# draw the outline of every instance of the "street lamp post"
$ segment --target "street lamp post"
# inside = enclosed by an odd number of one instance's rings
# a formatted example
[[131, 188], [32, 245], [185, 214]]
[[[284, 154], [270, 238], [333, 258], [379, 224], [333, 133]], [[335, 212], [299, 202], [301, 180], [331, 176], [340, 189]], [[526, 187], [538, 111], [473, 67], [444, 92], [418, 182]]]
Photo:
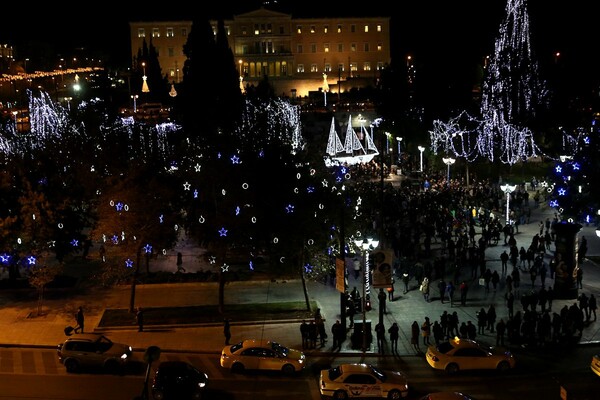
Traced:
[[450, 166], [454, 164], [456, 160], [452, 158], [448, 157], [449, 158], [444, 158], [442, 159], [445, 164], [447, 165], [447, 185], [451, 184], [450, 183]]
[[513, 185], [505, 184], [500, 186], [501, 190], [505, 192], [507, 196], [506, 201], [506, 224], [508, 225], [510, 222], [509, 216], [510, 208], [509, 204], [510, 200], [510, 196], [512, 192], [516, 189], [516, 185]]
[[139, 96], [139, 95], [135, 94], [137, 95], [131, 95], [130, 97], [132, 98], [133, 102], [133, 108], [134, 113], [137, 113], [137, 100]]
[[368, 259], [368, 251], [374, 249], [379, 245], [379, 241], [371, 238], [366, 238], [362, 240], [359, 239], [355, 241], [356, 246], [361, 250], [363, 258], [363, 269], [362, 292], [362, 348], [363, 356], [366, 352], [367, 348], [366, 319], [366, 312], [367, 278], [369, 274]]
[[14, 127], [16, 133], [17, 130], [17, 119], [18, 111], [14, 110], [16, 111], [12, 111], [12, 112], [14, 119]]
[[422, 146], [418, 146], [418, 150], [420, 151], [420, 172], [423, 172], [423, 153], [425, 149], [426, 148]]

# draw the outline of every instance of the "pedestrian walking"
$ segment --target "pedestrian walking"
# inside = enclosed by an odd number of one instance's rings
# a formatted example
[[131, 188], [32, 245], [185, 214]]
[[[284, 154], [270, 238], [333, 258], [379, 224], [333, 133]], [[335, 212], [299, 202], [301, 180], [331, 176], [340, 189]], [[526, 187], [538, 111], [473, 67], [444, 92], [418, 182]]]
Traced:
[[307, 349], [310, 347], [309, 338], [309, 326], [306, 320], [302, 320], [302, 322], [300, 325], [300, 330], [302, 341], [302, 346], [303, 350]]
[[316, 347], [317, 340], [318, 336], [318, 331], [317, 326], [315, 323], [315, 321], [311, 321], [309, 325], [309, 348], [311, 349], [315, 349]]
[[144, 311], [142, 307], [138, 307], [136, 313], [136, 320], [138, 327], [138, 332], [143, 332], [144, 322]]
[[395, 282], [393, 277], [392, 276], [391, 282], [391, 286], [387, 288], [388, 296], [388, 300], [391, 302], [395, 301], [394, 300], [394, 284]]
[[386, 331], [383, 322], [379, 322], [375, 327], [375, 330], [377, 339], [378, 351], [380, 354], [384, 354], [385, 334]]
[[231, 335], [230, 320], [226, 318], [225, 320], [224, 318], [224, 329], [225, 345], [229, 345], [230, 343]]
[[347, 316], [349, 317], [350, 323], [349, 328], [352, 329], [354, 325], [354, 317], [356, 313], [356, 307], [353, 300], [350, 297], [347, 302]]
[[432, 332], [436, 346], [439, 345], [444, 338], [444, 334], [443, 329], [440, 323], [437, 320], [433, 322], [432, 328]]
[[402, 278], [404, 286], [404, 294], [406, 294], [409, 290], [409, 276], [408, 272], [404, 272], [402, 276]]
[[358, 279], [360, 275], [361, 268], [361, 264], [359, 259], [358, 257], [354, 257], [353, 262], [353, 267], [354, 275], [355, 279]]
[[417, 354], [421, 354], [422, 353], [419, 345], [419, 337], [420, 327], [417, 321], [416, 320], [412, 323], [411, 328], [411, 343], [413, 347], [413, 348]]
[[84, 333], [84, 315], [83, 311], [82, 306], [79, 306], [76, 314], [75, 315], [76, 325], [74, 329], [75, 334], [76, 333]]
[[395, 321], [389, 329], [388, 328], [389, 337], [390, 335], [391, 350], [393, 354], [398, 354], [398, 350], [397, 345], [398, 347], [399, 331], [399, 327], [398, 325]]

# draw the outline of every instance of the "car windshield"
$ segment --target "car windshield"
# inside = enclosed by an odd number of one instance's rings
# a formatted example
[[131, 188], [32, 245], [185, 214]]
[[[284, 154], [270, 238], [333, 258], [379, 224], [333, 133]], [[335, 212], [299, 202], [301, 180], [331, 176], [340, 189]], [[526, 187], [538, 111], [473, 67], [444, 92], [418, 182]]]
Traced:
[[330, 380], [333, 381], [342, 375], [342, 371], [340, 366], [332, 368], [331, 367], [328, 371], [328, 375]]
[[437, 349], [440, 353], [445, 354], [454, 348], [454, 347], [450, 342], [446, 341], [441, 343], [437, 346]]
[[97, 343], [97, 347], [101, 352], [105, 352], [111, 348], [113, 344], [113, 342], [105, 336], [101, 336], [96, 343]]
[[289, 352], [289, 350], [287, 347], [283, 346], [276, 342], [271, 342], [271, 348], [279, 355], [283, 356], [287, 356]]
[[373, 375], [374, 375], [380, 380], [383, 382], [385, 382], [387, 378], [386, 374], [383, 371], [376, 367], [372, 365], [370, 365], [370, 369], [371, 369]]

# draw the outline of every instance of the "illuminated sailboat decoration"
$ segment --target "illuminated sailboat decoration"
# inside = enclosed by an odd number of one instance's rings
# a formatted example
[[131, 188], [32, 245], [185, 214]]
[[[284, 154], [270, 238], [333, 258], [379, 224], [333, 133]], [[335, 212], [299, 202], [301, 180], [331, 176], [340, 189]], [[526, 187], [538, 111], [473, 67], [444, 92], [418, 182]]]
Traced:
[[364, 139], [364, 145], [352, 126], [352, 117], [349, 116], [345, 139], [343, 144], [335, 129], [335, 117], [332, 117], [326, 152], [325, 161], [326, 165], [329, 166], [342, 164], [351, 165], [370, 162], [379, 153], [373, 141], [372, 134], [361, 124], [361, 135]]

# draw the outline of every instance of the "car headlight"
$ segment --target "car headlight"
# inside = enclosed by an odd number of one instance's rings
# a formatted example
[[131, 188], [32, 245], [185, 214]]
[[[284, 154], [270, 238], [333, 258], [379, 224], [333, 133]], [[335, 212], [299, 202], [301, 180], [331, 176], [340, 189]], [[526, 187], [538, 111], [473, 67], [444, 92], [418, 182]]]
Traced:
[[301, 358], [298, 360], [299, 364], [301, 364], [305, 361], [303, 360], [305, 359]]
[[122, 354], [120, 358], [124, 360], [128, 358], [128, 354], [124, 353], [125, 354]]

